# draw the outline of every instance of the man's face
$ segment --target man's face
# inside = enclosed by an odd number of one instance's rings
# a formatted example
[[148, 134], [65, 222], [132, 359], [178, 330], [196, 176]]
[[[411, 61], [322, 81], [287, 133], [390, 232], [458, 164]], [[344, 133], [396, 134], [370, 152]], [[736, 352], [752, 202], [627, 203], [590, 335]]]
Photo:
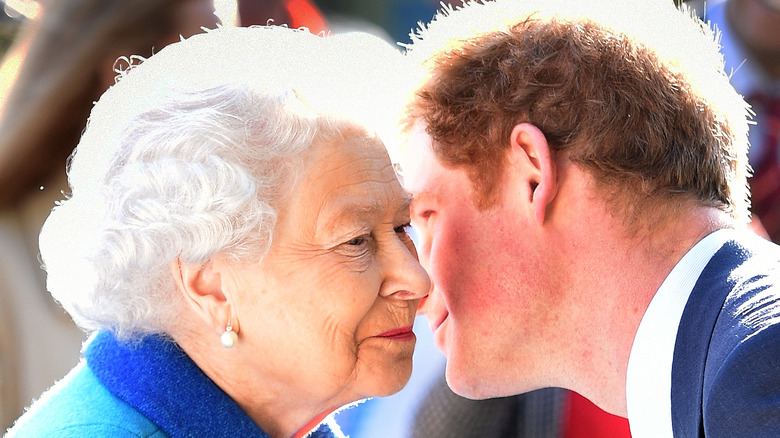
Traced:
[[423, 129], [417, 129], [410, 139], [404, 165], [404, 184], [414, 197], [412, 205], [412, 222], [417, 231], [420, 260], [431, 276], [433, 288], [421, 311], [427, 315], [436, 346], [447, 356], [447, 377], [449, 385], [456, 393], [472, 398], [484, 398], [513, 394], [539, 387], [538, 376], [546, 371], [544, 360], [553, 346], [547, 342], [548, 324], [557, 318], [551, 302], [544, 294], [545, 286], [538, 277], [544, 270], [540, 257], [529, 244], [533, 239], [527, 232], [529, 222], [520, 202], [513, 202], [502, 195], [498, 205], [485, 211], [478, 210], [472, 201], [473, 193], [471, 182], [463, 169], [445, 167], [439, 162], [431, 148], [431, 140]]

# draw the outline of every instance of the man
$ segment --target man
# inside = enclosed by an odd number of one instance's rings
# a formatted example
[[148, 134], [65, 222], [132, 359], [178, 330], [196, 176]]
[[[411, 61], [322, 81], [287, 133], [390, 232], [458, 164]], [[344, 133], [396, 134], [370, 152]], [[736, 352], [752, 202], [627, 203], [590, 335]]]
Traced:
[[609, 412], [628, 417], [633, 437], [777, 437], [780, 433], [780, 247], [747, 232], [747, 113], [744, 101], [729, 85], [712, 31], [665, 0], [605, 1], [502, 0], [445, 11], [417, 34], [407, 55], [424, 67], [425, 75], [406, 114], [405, 186], [413, 193], [412, 219], [420, 234], [420, 256], [435, 285], [424, 307], [438, 347], [447, 355], [446, 381], [457, 394], [479, 400], [554, 386], [575, 390]]

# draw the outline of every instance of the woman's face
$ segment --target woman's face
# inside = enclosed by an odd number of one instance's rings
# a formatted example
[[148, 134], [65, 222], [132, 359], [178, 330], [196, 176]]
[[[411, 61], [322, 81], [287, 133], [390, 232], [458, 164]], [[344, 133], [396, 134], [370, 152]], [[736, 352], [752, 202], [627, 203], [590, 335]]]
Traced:
[[347, 138], [314, 145], [306, 163], [308, 170], [291, 195], [281, 203], [272, 247], [261, 263], [236, 268], [230, 280], [238, 294], [234, 305], [240, 332], [237, 347], [250, 348], [252, 366], [270, 378], [261, 383], [300, 403], [325, 401], [329, 408], [367, 397], [389, 395], [401, 389], [410, 376], [415, 338], [412, 327], [418, 303], [430, 288], [429, 278], [418, 263], [415, 250], [406, 230], [409, 223], [409, 196], [400, 186], [383, 145], [378, 140], [352, 133]]

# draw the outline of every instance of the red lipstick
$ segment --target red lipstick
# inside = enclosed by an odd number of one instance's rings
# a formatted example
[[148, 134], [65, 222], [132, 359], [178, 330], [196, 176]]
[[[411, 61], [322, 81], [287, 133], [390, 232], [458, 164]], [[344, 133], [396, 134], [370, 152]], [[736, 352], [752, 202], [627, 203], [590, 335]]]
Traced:
[[402, 327], [395, 329], [390, 330], [376, 335], [376, 337], [381, 338], [396, 340], [410, 340], [415, 338], [411, 324], [410, 326]]

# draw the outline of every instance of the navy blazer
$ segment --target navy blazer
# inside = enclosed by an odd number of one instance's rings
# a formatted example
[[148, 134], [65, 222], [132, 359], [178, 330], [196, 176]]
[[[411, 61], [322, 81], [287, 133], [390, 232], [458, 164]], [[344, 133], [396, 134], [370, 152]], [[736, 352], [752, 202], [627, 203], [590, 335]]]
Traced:
[[701, 274], [685, 307], [679, 327], [673, 356], [671, 394], [672, 424], [675, 438], [758, 437], [780, 437], [780, 247], [757, 237], [741, 236], [728, 242], [714, 255]]

